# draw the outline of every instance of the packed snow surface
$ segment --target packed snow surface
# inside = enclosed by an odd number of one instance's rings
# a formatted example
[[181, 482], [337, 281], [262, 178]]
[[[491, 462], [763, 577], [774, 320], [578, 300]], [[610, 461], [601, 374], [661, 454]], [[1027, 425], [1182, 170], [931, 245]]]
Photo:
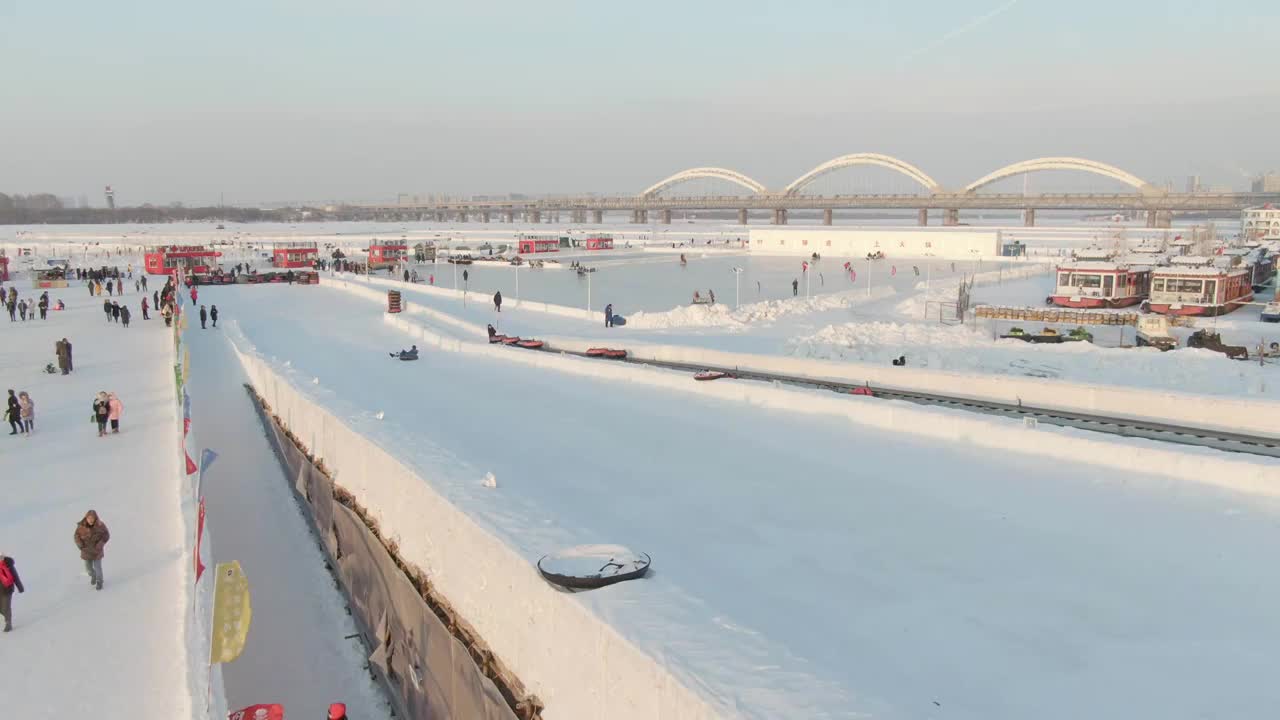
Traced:
[[[1256, 570], [1256, 550], [1278, 541], [1275, 502], [1166, 478], [1158, 467], [1120, 470], [1078, 462], [1042, 462], [1028, 442], [1052, 442], [1052, 433], [1031, 434], [1008, 422], [1009, 451], [1003, 454], [894, 434], [814, 416], [573, 375], [480, 357], [426, 351], [418, 364], [387, 363], [385, 352], [405, 345], [405, 336], [380, 322], [378, 305], [323, 287], [210, 288], [207, 293], [239, 331], [303, 392], [397, 455], [437, 489], [532, 563], [555, 548], [622, 540], [653, 555], [655, 573], [645, 580], [574, 596], [686, 683], [736, 717], [1026, 718], [1237, 717], [1264, 715], [1280, 698], [1265, 670], [1280, 633], [1270, 611], [1280, 600], [1280, 582]], [[487, 471], [504, 478], [496, 490], [475, 482]], [[947, 422], [948, 413], [921, 413], [922, 421]]]

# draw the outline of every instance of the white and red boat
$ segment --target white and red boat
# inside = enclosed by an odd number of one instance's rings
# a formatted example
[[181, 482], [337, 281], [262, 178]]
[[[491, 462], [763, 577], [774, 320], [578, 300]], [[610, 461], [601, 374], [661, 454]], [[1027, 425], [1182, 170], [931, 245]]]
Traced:
[[1173, 257], [1170, 265], [1157, 268], [1152, 273], [1149, 310], [1156, 313], [1193, 316], [1215, 316], [1229, 313], [1252, 301], [1254, 296], [1252, 285], [1253, 267], [1240, 263], [1238, 257], [1221, 256], [1217, 259], [1199, 256]]
[[1152, 271], [1151, 266], [1090, 260], [1078, 260], [1058, 267], [1056, 289], [1050, 300], [1052, 304], [1063, 307], [1080, 308], [1114, 308], [1136, 305], [1146, 298], [1149, 290]]

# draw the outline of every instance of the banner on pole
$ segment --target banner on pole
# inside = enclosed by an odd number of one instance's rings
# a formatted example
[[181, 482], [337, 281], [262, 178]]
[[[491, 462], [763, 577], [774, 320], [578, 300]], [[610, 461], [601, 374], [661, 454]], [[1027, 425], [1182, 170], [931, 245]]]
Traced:
[[194, 555], [195, 582], [198, 584], [205, 568], [201, 558], [202, 539], [204, 530], [206, 511], [205, 499], [202, 496], [199, 501], [198, 510], [198, 523]]
[[216, 565], [210, 658], [211, 664], [232, 662], [239, 657], [244, 648], [251, 622], [252, 614], [248, 582], [237, 560]]

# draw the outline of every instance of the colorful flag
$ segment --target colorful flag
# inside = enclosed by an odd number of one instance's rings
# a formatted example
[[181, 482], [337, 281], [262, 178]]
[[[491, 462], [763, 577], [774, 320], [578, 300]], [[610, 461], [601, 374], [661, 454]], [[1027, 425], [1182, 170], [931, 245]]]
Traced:
[[185, 464], [186, 470], [186, 474], [189, 475], [196, 473], [199, 468], [184, 449]]
[[202, 541], [206, 512], [205, 499], [201, 496], [198, 507], [198, 524], [194, 555], [195, 581], [198, 584], [205, 568], [201, 558], [201, 551]]
[[234, 661], [242, 654], [250, 626], [252, 615], [248, 582], [238, 562], [217, 563], [212, 622], [210, 663], [225, 663]]

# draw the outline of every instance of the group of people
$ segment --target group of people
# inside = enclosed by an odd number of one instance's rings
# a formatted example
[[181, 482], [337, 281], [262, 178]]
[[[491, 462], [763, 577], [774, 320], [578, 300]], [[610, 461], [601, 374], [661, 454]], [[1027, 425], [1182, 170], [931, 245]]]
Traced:
[[201, 304], [199, 314], [201, 329], [206, 329], [206, 324], [209, 319], [211, 319], [214, 328], [217, 328], [218, 315], [219, 315], [216, 305], [212, 305], [208, 311], [205, 306]]
[[8, 393], [5, 418], [9, 422], [11, 429], [10, 435], [24, 434], [29, 436], [34, 431], [35, 403], [26, 390], [16, 393], [13, 389], [9, 389]]
[[[106, 316], [107, 322], [114, 322], [122, 324], [126, 329], [129, 325], [131, 314], [126, 304], [123, 307], [118, 301], [104, 300], [103, 308]], [[143, 301], [145, 304], [145, 297]]]
[[[50, 304], [50, 299], [47, 291], [41, 293], [40, 297], [29, 302], [26, 298], [19, 298], [16, 287], [10, 286], [7, 292], [1, 293], [4, 305], [9, 315], [11, 322], [20, 321], [35, 320], [38, 311], [41, 320], [46, 320]], [[59, 301], [59, 310], [62, 306], [61, 300]]]
[[[86, 573], [89, 577], [90, 586], [100, 591], [104, 585], [102, 562], [105, 556], [105, 545], [110, 541], [110, 534], [107, 526], [99, 517], [95, 510], [90, 509], [77, 524], [73, 536], [74, 545], [78, 550]], [[12, 600], [15, 593], [25, 593], [25, 588], [18, 573], [15, 558], [0, 551], [0, 617], [3, 621], [3, 632], [7, 633], [12, 631]]]
[[92, 418], [96, 423], [99, 437], [106, 437], [109, 422], [111, 434], [118, 434], [123, 410], [123, 403], [114, 392], [99, 391], [95, 396], [92, 403]]

